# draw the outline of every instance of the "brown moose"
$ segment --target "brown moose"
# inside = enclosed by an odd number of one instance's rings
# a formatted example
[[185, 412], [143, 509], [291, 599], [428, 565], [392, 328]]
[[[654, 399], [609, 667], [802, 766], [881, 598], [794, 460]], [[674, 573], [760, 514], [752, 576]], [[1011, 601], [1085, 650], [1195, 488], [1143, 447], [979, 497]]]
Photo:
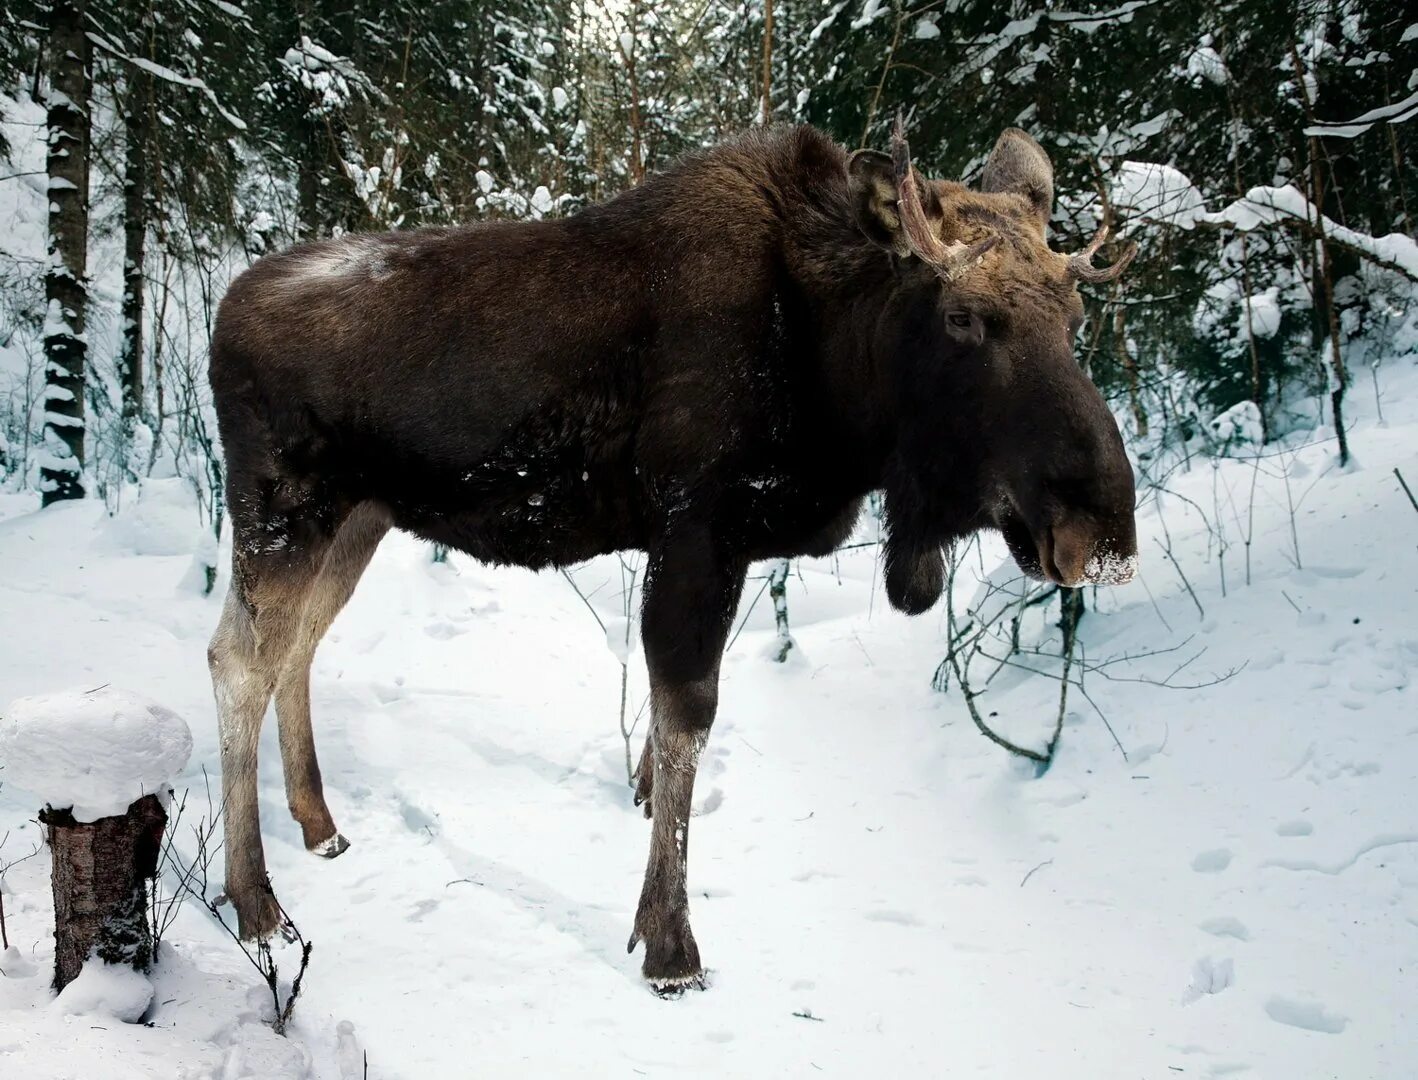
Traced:
[[1083, 311], [1076, 282], [1114, 279], [1132, 252], [1104, 271], [1089, 263], [1104, 237], [1070, 258], [1046, 246], [1054, 177], [1047, 154], [1023, 131], [1008, 129], [993, 148], [977, 190], [918, 174], [898, 122], [890, 154], [846, 151], [812, 127], [762, 129], [686, 159], [637, 188], [565, 219], [343, 236], [266, 257], [234, 281], [222, 303], [211, 347], [210, 377], [227, 463], [228, 504], [234, 531], [232, 583], [209, 653], [221, 728], [227, 890], [246, 938], [271, 934], [281, 919], [265, 870], [257, 801], [257, 734], [274, 693], [289, 806], [311, 851], [332, 858], [347, 848], [325, 803], [311, 729], [308, 680], [313, 653], [391, 526], [494, 563], [553, 568], [626, 548], [648, 552], [642, 623], [654, 715], [635, 794], [653, 816], [651, 851], [629, 947], [645, 943], [644, 976], [661, 991], [704, 982], [686, 898], [687, 828], [697, 761], [715, 715], [720, 658], [750, 561], [830, 552], [849, 534], [867, 492], [885, 491], [885, 588], [895, 607], [925, 612], [944, 588], [942, 547], [981, 529], [999, 529], [1023, 571], [1066, 585], [1127, 581], [1135, 565], [1134, 480], [1114, 418], [1072, 354]]

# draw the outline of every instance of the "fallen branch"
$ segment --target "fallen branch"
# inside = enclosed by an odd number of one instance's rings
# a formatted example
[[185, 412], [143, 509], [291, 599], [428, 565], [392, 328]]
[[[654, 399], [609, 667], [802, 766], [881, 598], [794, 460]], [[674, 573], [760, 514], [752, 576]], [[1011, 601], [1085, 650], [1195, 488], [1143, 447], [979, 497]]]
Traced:
[[1402, 475], [1398, 467], [1396, 465], [1393, 470], [1395, 475], [1407, 496], [1415, 511], [1418, 512], [1418, 500]]
[[1052, 864], [1054, 860], [1051, 858], [1037, 865], [1027, 872], [1021, 881], [1019, 887], [1023, 888], [1034, 874], [1038, 871]]

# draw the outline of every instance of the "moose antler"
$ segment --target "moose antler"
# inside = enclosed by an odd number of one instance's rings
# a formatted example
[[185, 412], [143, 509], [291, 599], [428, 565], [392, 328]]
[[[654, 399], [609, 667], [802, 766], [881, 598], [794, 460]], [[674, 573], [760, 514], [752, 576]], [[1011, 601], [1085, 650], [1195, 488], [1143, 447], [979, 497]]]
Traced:
[[999, 243], [1000, 236], [991, 235], [970, 245], [959, 242], [944, 244], [926, 216], [915, 171], [912, 166], [902, 118], [898, 112], [894, 126], [891, 141], [891, 154], [898, 195], [897, 209], [910, 250], [929, 265], [946, 281], [953, 281], [977, 264], [981, 257]]
[[1108, 237], [1109, 227], [1106, 219], [1085, 250], [1068, 257], [1067, 268], [1070, 275], [1079, 280], [1090, 283], [1104, 283], [1116, 280], [1128, 266], [1137, 253], [1137, 243], [1130, 241], [1117, 261], [1107, 268], [1097, 268], [1093, 266], [1091, 260]]

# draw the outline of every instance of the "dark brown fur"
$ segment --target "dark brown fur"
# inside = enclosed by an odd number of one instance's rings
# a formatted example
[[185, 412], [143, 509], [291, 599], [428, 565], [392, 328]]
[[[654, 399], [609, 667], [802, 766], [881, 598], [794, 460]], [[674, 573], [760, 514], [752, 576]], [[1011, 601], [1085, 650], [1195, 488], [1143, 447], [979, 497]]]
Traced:
[[[848, 535], [866, 492], [885, 487], [889, 531], [886, 584], [892, 603], [911, 612], [927, 609], [942, 590], [941, 545], [985, 527], [1002, 528], [1025, 569], [1076, 580], [1090, 551], [1132, 552], [1132, 479], [1113, 419], [1071, 355], [1081, 305], [1073, 283], [1045, 244], [1036, 191], [977, 193], [953, 183], [931, 185], [931, 210], [946, 241], [997, 232], [1004, 238], [978, 269], [949, 287], [904, 249], [894, 229], [891, 182], [809, 127], [761, 131], [688, 159], [640, 188], [563, 220], [407, 232], [315, 242], [263, 260], [231, 284], [212, 342], [211, 380], [226, 456], [234, 545], [232, 597], [210, 652], [221, 714], [228, 817], [228, 887], [247, 935], [275, 928], [255, 809], [255, 735], [267, 697], [276, 693], [291, 809], [323, 855], [344, 850], [319, 790], [306, 687], [310, 655], [390, 524], [493, 563], [559, 567], [623, 548], [649, 552], [642, 627], [653, 692], [652, 753], [638, 771], [656, 823], [633, 942], [646, 940], [645, 974], [661, 988], [697, 982], [702, 971], [688, 920], [684, 872], [694, 765], [716, 709], [718, 663], [749, 562], [764, 557], [827, 554]], [[1074, 570], [1055, 562], [1053, 537], [1083, 551]]]

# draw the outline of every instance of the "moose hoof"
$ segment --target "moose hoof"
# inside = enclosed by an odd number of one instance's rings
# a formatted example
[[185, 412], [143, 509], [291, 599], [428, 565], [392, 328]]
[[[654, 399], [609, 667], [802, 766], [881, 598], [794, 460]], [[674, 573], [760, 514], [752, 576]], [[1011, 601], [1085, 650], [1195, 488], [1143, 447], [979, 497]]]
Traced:
[[337, 832], [326, 839], [310, 846], [309, 850], [314, 854], [324, 859], [335, 859], [349, 849], [351, 843]]
[[701, 991], [707, 989], [707, 979], [704, 971], [692, 975], [655, 979], [647, 978], [647, 982], [651, 989], [658, 997], [668, 1000], [679, 999], [688, 989]]
[[697, 945], [686, 921], [677, 927], [671, 921], [673, 929], [642, 935], [638, 932], [632, 935], [628, 946], [632, 950], [639, 941], [643, 940], [647, 949], [642, 967], [642, 975], [653, 991], [663, 997], [678, 997], [687, 989], [706, 989], [705, 974], [701, 964]]

